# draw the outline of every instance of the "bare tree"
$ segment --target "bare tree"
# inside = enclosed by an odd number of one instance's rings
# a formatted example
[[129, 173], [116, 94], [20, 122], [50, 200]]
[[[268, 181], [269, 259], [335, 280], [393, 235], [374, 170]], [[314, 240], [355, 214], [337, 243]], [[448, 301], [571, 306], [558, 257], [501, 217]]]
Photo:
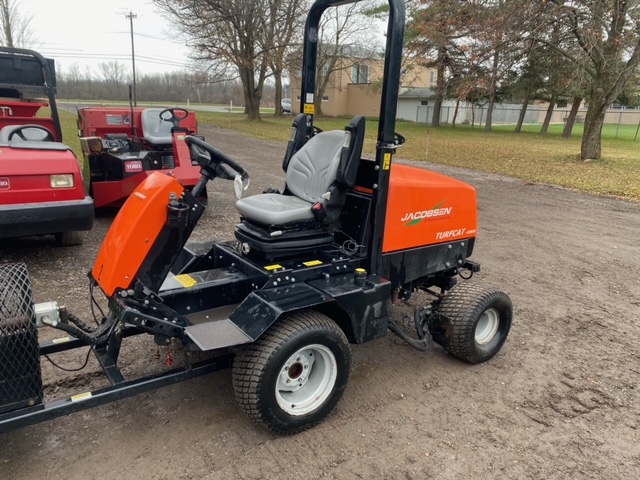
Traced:
[[640, 0], [551, 0], [556, 9], [540, 6], [544, 14], [549, 15], [549, 22], [559, 22], [575, 40], [585, 55], [576, 57], [571, 52], [549, 42], [549, 46], [556, 48], [570, 61], [582, 66], [584, 58], [588, 58], [583, 70], [592, 78], [586, 96], [588, 104], [581, 147], [581, 159], [601, 159], [601, 135], [607, 108], [616, 100], [640, 63]]
[[32, 16], [21, 12], [20, 3], [16, 0], [0, 0], [0, 45], [11, 47], [25, 48], [31, 46], [35, 40], [33, 31], [30, 27]]
[[245, 110], [248, 119], [260, 119], [259, 109], [266, 79], [273, 73], [281, 75], [282, 67], [280, 63], [284, 57], [280, 49], [292, 36], [286, 29], [295, 27], [296, 23], [290, 23], [295, 19], [302, 0], [291, 0], [276, 2], [269, 0], [153, 0], [155, 4], [173, 20], [188, 37], [188, 45], [192, 48], [194, 58], [208, 62], [211, 67], [211, 71], [217, 73], [219, 78], [229, 80], [237, 77], [242, 81]]
[[316, 115], [322, 115], [322, 101], [324, 93], [332, 78], [335, 78], [335, 72], [352, 69], [357, 64], [376, 58], [375, 37], [371, 27], [371, 20], [369, 16], [372, 6], [372, 2], [358, 2], [326, 10], [323, 15], [319, 28], [320, 41], [318, 47], [316, 81], [316, 89], [314, 101]]
[[79, 64], [74, 62], [74, 63], [70, 64], [68, 68], [68, 79], [71, 83], [75, 84], [79, 84], [82, 80], [82, 75]]
[[408, 50], [417, 57], [423, 66], [436, 68], [436, 88], [431, 126], [439, 127], [442, 106], [449, 83], [447, 77], [452, 78], [452, 74], [456, 69], [454, 64], [457, 51], [460, 47], [460, 42], [470, 35], [470, 27], [474, 24], [471, 20], [474, 16], [475, 4], [459, 0], [434, 0], [427, 2], [423, 0], [414, 4], [406, 36]]
[[265, 26], [266, 32], [262, 38], [263, 48], [268, 60], [269, 67], [274, 78], [275, 86], [275, 116], [282, 116], [280, 107], [282, 96], [283, 77], [286, 67], [287, 56], [293, 47], [293, 41], [297, 33], [302, 30], [304, 18], [303, 13], [306, 4], [305, 0], [290, 0], [288, 1], [272, 1], [269, 7], [269, 23]]
[[119, 61], [111, 61], [109, 62], [103, 62], [99, 63], [98, 67], [106, 85], [107, 85], [110, 96], [115, 96], [115, 98], [124, 98], [125, 94], [125, 86], [127, 79], [125, 73], [127, 69], [123, 63]]

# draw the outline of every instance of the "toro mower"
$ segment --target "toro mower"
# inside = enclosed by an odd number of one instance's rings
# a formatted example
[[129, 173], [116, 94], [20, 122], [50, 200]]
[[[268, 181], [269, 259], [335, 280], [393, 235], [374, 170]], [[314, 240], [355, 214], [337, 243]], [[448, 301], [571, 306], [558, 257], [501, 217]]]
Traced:
[[[81, 231], [92, 229], [94, 212], [92, 199], [85, 192], [80, 163], [70, 148], [62, 143], [62, 132], [55, 99], [56, 82], [54, 62], [31, 50], [0, 47], [0, 238], [53, 234], [60, 245], [74, 245], [82, 242]], [[51, 117], [35, 116], [42, 107], [50, 107]]]
[[[195, 135], [197, 131], [196, 115], [181, 108], [130, 108], [110, 107], [86, 107], [78, 109], [78, 127], [83, 155], [90, 168], [89, 190], [94, 200], [96, 208], [116, 206], [120, 206], [143, 180], [153, 172], [158, 171], [172, 175], [184, 186], [190, 189], [196, 184], [200, 176], [200, 167], [191, 160], [188, 147], [184, 142], [185, 135]], [[206, 190], [201, 193], [200, 201], [206, 198]]]
[[[342, 0], [315, 0], [305, 23], [301, 113], [295, 118], [283, 162], [287, 182], [282, 193], [275, 190], [237, 200], [239, 218], [234, 241], [217, 241], [195, 245], [186, 243], [205, 207], [196, 199], [207, 183], [216, 179], [233, 180], [239, 197], [248, 185], [249, 175], [233, 158], [194, 135], [184, 136], [193, 160], [200, 166], [201, 178], [190, 192], [173, 177], [154, 171], [135, 190], [116, 216], [89, 274], [91, 291], [106, 297], [109, 309], [91, 326], [53, 302], [33, 306], [29, 278], [24, 264], [10, 264], [0, 268], [0, 431], [56, 417], [230, 366], [236, 399], [249, 417], [276, 433], [295, 433], [314, 426], [333, 410], [346, 388], [351, 369], [351, 346], [383, 337], [390, 330], [421, 351], [427, 349], [429, 336], [454, 357], [473, 364], [491, 359], [503, 346], [512, 324], [512, 303], [505, 293], [473, 283], [456, 283], [479, 271], [479, 265], [470, 260], [478, 230], [475, 188], [456, 180], [421, 169], [393, 163], [393, 156], [405, 139], [394, 131], [406, 10], [402, 0], [390, 0], [383, 88], [375, 159], [362, 157], [365, 118], [357, 115], [344, 130], [321, 131], [315, 126], [313, 104], [319, 22], [325, 9], [346, 3]], [[112, 386], [44, 403], [39, 356], [90, 346]], [[158, 345], [183, 348], [184, 365], [153, 376], [126, 379], [117, 363], [122, 345], [131, 335], [150, 334]], [[416, 291], [427, 292], [428, 303], [414, 312], [416, 335], [408, 335], [389, 315], [392, 303], [408, 299]], [[37, 323], [60, 329], [66, 334], [54, 342], [37, 344]]]

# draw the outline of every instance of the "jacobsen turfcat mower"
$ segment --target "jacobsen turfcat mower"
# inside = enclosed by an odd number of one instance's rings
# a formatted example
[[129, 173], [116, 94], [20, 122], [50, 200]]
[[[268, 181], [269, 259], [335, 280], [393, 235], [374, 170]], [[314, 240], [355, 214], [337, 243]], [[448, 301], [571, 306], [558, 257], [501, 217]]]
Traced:
[[[362, 343], [384, 336], [389, 329], [417, 348], [425, 349], [427, 332], [452, 355], [470, 363], [484, 362], [496, 354], [505, 342], [512, 322], [512, 306], [507, 294], [468, 283], [456, 285], [457, 277], [467, 278], [480, 267], [469, 260], [477, 232], [476, 194], [472, 186], [425, 170], [392, 164], [392, 157], [404, 138], [394, 132], [405, 16], [403, 0], [391, 0], [376, 160], [362, 159], [365, 119], [357, 116], [343, 131], [318, 132], [314, 125], [313, 101], [319, 20], [326, 9], [346, 2], [342, 0], [316, 0], [306, 20], [301, 115], [295, 118], [283, 165], [287, 175], [284, 193], [274, 191], [238, 200], [237, 205], [241, 218], [233, 241], [184, 246], [205, 207], [195, 199], [209, 181], [219, 178], [235, 181], [238, 193], [247, 188], [248, 174], [233, 159], [195, 136], [186, 136], [193, 159], [201, 165], [201, 178], [191, 193], [170, 176], [154, 172], [134, 191], [113, 222], [89, 275], [92, 289], [97, 286], [108, 299], [109, 310], [94, 328], [52, 303], [33, 306], [28, 276], [24, 264], [0, 266], [0, 431], [41, 421], [230, 366], [237, 399], [248, 416], [277, 433], [294, 433], [313, 426], [331, 412], [346, 387], [351, 367], [350, 343]], [[44, 404], [39, 356], [90, 345], [112, 386]], [[185, 365], [148, 378], [125, 379], [117, 362], [125, 338], [145, 333], [153, 335], [158, 346], [179, 342], [185, 350]], [[416, 338], [408, 337], [389, 316], [390, 303], [405, 299], [418, 289], [429, 293], [434, 301], [415, 311]], [[70, 335], [55, 342], [38, 345], [36, 322], [63, 330]], [[192, 361], [194, 350], [211, 353], [199, 362]]]

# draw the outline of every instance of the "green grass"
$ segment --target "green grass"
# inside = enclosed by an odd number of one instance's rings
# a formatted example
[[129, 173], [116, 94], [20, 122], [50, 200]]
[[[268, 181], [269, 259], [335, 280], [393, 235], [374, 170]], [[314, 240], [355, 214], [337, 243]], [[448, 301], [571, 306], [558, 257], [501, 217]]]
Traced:
[[[588, 192], [640, 200], [640, 141], [633, 143], [636, 126], [620, 126], [618, 139], [614, 138], [617, 125], [607, 125], [603, 134], [602, 148], [603, 156], [601, 160], [593, 162], [582, 162], [579, 157], [582, 125], [577, 125], [572, 138], [566, 139], [561, 136], [562, 125], [553, 125], [545, 137], [537, 133], [540, 127], [526, 128], [522, 134], [513, 134], [513, 126], [499, 127], [488, 133], [481, 128], [472, 129], [467, 126], [433, 128], [409, 122], [399, 121], [395, 129], [406, 137], [407, 142], [398, 152], [399, 157], [412, 160], [421, 160], [511, 176], [527, 182], [553, 184]], [[277, 119], [270, 117], [258, 122], [245, 121], [242, 117], [208, 112], [198, 112], [198, 122], [202, 124], [233, 129], [257, 138], [286, 141], [290, 132], [291, 118]], [[377, 120], [368, 118], [365, 145], [365, 153], [374, 154], [378, 124]], [[344, 118], [320, 118], [314, 123], [323, 130], [343, 129], [350, 119]]]
[[[638, 132], [638, 137], [636, 140], [636, 133], [638, 130], [638, 125], [627, 125], [605, 124], [602, 133], [602, 139], [611, 140], [617, 139], [623, 141], [634, 142], [634, 139], [640, 146], [640, 132]], [[551, 124], [548, 129], [548, 135], [555, 136], [561, 136], [564, 128], [564, 124]], [[542, 125], [523, 125], [521, 133], [534, 134], [538, 135]], [[571, 136], [581, 138], [584, 130], [584, 123], [575, 123]], [[499, 125], [492, 128], [496, 132], [512, 133], [516, 125]]]
[[64, 143], [72, 149], [82, 162], [82, 152], [81, 150], [76, 120], [77, 116], [72, 113], [64, 111], [59, 111], [60, 118]]

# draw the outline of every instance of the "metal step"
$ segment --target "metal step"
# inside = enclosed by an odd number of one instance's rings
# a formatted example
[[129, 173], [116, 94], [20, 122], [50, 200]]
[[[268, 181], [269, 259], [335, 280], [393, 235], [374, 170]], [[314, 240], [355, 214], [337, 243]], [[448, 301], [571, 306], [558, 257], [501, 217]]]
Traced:
[[230, 305], [191, 314], [186, 316], [189, 321], [192, 325], [188, 326], [185, 330], [188, 337], [203, 351], [207, 351], [251, 342], [252, 338], [245, 333], [227, 317], [236, 309], [237, 305]]

